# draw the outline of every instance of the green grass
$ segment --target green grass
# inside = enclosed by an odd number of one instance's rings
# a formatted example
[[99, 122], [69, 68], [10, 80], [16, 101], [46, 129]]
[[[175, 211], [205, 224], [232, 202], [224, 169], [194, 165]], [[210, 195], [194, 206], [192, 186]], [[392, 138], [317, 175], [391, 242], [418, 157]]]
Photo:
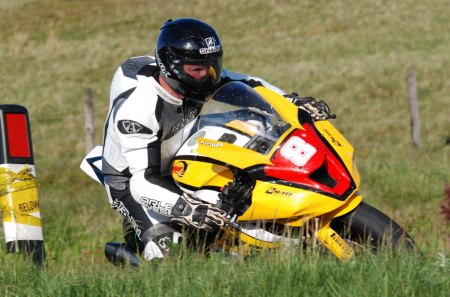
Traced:
[[[444, 296], [449, 290], [450, 224], [440, 212], [446, 182], [450, 182], [450, 146], [444, 144], [450, 135], [450, 50], [450, 31], [449, 6], [446, 0], [377, 2], [373, 1], [238, 1], [224, 0], [213, 4], [209, 1], [101, 1], [0, 0], [0, 104], [13, 103], [27, 106], [30, 116], [37, 173], [40, 183], [40, 202], [49, 263], [46, 271], [34, 272], [17, 257], [5, 256], [4, 245], [0, 243], [0, 288], [2, 295], [83, 296], [141, 295], [145, 291], [163, 292], [168, 296], [191, 294], [195, 296], [230, 295], [297, 296], [301, 294], [323, 296]], [[224, 65], [227, 69], [264, 78], [280, 88], [325, 99], [338, 116], [334, 123], [354, 145], [362, 181], [361, 191], [367, 202], [381, 209], [407, 229], [422, 249], [424, 256], [391, 257], [387, 255], [360, 257], [349, 263], [340, 263], [328, 256], [262, 256], [243, 263], [217, 257], [206, 259], [197, 256], [170, 259], [155, 270], [151, 267], [133, 272], [113, 268], [103, 260], [102, 249], [106, 241], [121, 240], [120, 217], [110, 209], [103, 189], [83, 174], [78, 167], [84, 155], [84, 119], [83, 110], [84, 90], [91, 87], [94, 97], [96, 140], [101, 143], [102, 127], [108, 108], [109, 84], [116, 67], [129, 56], [152, 54], [159, 26], [167, 19], [190, 16], [205, 20], [216, 28], [224, 44]], [[407, 67], [414, 67], [418, 77], [422, 146], [416, 149], [411, 143], [406, 81]], [[182, 276], [175, 285], [172, 281], [174, 272]]]
[[0, 276], [4, 281], [0, 288], [1, 296], [81, 296], [278, 296], [438, 296], [446, 296], [450, 287], [448, 276], [450, 272], [450, 257], [439, 254], [432, 258], [420, 256], [408, 257], [387, 255], [383, 254], [366, 256], [346, 262], [340, 262], [333, 257], [296, 251], [277, 252], [256, 256], [245, 261], [217, 254], [206, 259], [202, 256], [188, 254], [183, 257], [175, 256], [163, 262], [148, 264], [137, 270], [129, 268], [119, 269], [111, 269], [103, 263], [82, 262], [73, 264], [62, 271], [49, 265], [47, 270], [37, 271], [16, 259], [0, 259], [3, 266], [10, 269], [1, 271]]

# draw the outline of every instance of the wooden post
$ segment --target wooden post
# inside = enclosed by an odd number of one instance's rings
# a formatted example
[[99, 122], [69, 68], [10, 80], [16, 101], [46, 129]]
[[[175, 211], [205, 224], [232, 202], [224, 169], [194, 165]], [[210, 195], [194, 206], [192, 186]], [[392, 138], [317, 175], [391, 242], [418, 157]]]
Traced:
[[94, 112], [93, 107], [92, 92], [90, 88], [86, 88], [85, 91], [85, 130], [86, 134], [85, 139], [85, 145], [86, 153], [90, 152], [93, 148], [95, 144], [94, 123]]
[[411, 131], [412, 141], [414, 145], [418, 147], [421, 145], [420, 134], [420, 125], [419, 110], [418, 101], [417, 80], [416, 73], [414, 69], [410, 67], [407, 71], [407, 85], [409, 101], [410, 106], [411, 118]]

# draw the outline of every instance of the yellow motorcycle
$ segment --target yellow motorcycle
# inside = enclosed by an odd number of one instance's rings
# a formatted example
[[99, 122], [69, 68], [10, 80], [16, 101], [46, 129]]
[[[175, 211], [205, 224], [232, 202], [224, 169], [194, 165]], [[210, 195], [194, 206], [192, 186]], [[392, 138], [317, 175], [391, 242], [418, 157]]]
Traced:
[[308, 242], [319, 242], [340, 259], [350, 259], [356, 250], [405, 247], [409, 249], [415, 248], [413, 240], [396, 222], [375, 208], [365, 203], [359, 192], [360, 177], [353, 158], [354, 148], [328, 120], [313, 121], [309, 113], [299, 108], [275, 92], [264, 87], [253, 88], [238, 82], [231, 82], [218, 89], [205, 104], [189, 138], [184, 142], [171, 166], [172, 177], [181, 189], [223, 209], [232, 217], [230, 225], [218, 232], [211, 243], [214, 247], [235, 253], [245, 254], [255, 250], [278, 248], [285, 245], [298, 246]]
[[[204, 105], [198, 118], [190, 127], [190, 134], [179, 150], [170, 169], [174, 181], [184, 192], [191, 194], [226, 211], [231, 218], [229, 224], [224, 228], [203, 234], [200, 243], [198, 233], [188, 232], [186, 240], [209, 250], [220, 250], [241, 255], [247, 255], [254, 251], [279, 248], [284, 246], [297, 247], [319, 242], [340, 259], [350, 259], [356, 250], [404, 247], [409, 250], [416, 249], [414, 241], [396, 222], [375, 208], [365, 203], [359, 193], [360, 179], [353, 157], [354, 148], [328, 120], [314, 121], [308, 112], [298, 107], [279, 94], [263, 86], [252, 88], [240, 82], [229, 82], [216, 91]], [[102, 146], [97, 146], [86, 156], [81, 165], [82, 170], [95, 180], [103, 184], [101, 165]], [[105, 254], [112, 263], [130, 263], [138, 267], [140, 261], [137, 255], [123, 248], [120, 243], [106, 243]]]

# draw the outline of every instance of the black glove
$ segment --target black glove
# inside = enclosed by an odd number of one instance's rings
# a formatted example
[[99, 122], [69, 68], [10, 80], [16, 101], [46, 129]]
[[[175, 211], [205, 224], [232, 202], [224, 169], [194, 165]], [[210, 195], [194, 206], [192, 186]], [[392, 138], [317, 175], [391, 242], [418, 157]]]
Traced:
[[285, 95], [286, 98], [290, 99], [292, 103], [293, 103], [300, 108], [306, 111], [310, 114], [314, 121], [326, 120], [330, 118], [336, 118], [336, 115], [331, 113], [330, 109], [327, 103], [322, 100], [319, 101], [312, 97], [299, 97], [297, 93], [293, 93], [289, 95]]
[[225, 210], [228, 214], [234, 216], [234, 215], [239, 216], [243, 215], [250, 206], [252, 202], [252, 191], [255, 184], [245, 184], [233, 182], [233, 183], [230, 182], [224, 187], [222, 191], [219, 195], [220, 200], [219, 204], [221, 209]]
[[199, 229], [208, 230], [219, 227], [224, 227], [229, 221], [229, 217], [226, 212], [207, 203], [194, 196], [183, 193], [177, 201], [172, 209], [171, 218], [172, 221], [176, 222]]

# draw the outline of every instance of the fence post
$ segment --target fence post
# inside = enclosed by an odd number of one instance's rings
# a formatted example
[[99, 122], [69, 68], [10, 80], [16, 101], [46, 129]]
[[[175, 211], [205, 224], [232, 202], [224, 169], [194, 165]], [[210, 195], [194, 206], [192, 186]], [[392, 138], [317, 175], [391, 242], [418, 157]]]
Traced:
[[413, 68], [409, 67], [407, 70], [407, 85], [409, 101], [411, 116], [411, 131], [412, 141], [414, 145], [418, 147], [421, 145], [420, 134], [420, 125], [419, 110], [418, 101], [417, 78], [416, 73]]
[[86, 134], [85, 139], [85, 145], [86, 153], [90, 152], [93, 148], [95, 144], [94, 118], [93, 101], [92, 96], [92, 92], [90, 88], [86, 88], [85, 91], [85, 100], [84, 104], [85, 108], [85, 130]]

